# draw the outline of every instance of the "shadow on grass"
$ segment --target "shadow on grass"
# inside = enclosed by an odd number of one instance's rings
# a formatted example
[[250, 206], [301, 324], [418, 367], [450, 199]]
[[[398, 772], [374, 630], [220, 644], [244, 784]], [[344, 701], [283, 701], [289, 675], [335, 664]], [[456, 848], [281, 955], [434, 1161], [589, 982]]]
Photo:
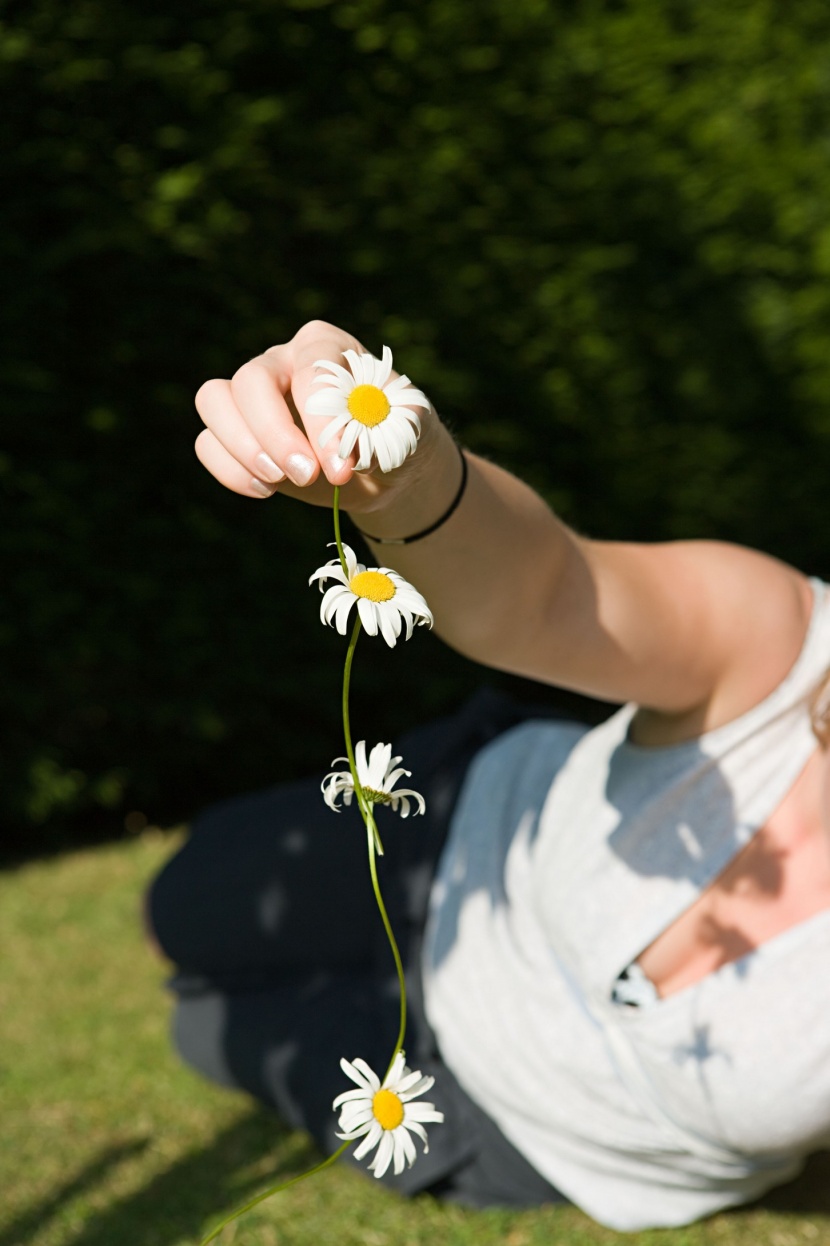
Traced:
[[764, 1209], [774, 1212], [826, 1218], [830, 1219], [830, 1151], [824, 1151], [811, 1156], [802, 1174], [792, 1182], [771, 1191], [751, 1207]]
[[[286, 1179], [310, 1166], [321, 1158], [311, 1142], [282, 1125], [276, 1118], [263, 1112], [255, 1112], [217, 1136], [209, 1147], [187, 1155], [139, 1189], [103, 1211], [93, 1214], [71, 1241], [73, 1246], [165, 1246], [184, 1239], [195, 1244], [199, 1241], [203, 1224], [206, 1232], [225, 1210], [244, 1201], [284, 1174]], [[0, 1236], [0, 1246], [20, 1246], [68, 1200], [96, 1183], [112, 1166], [146, 1144], [142, 1142], [111, 1151], [87, 1168], [46, 1205], [21, 1218]], [[277, 1148], [276, 1173], [261, 1173], [242, 1181], [235, 1178], [241, 1169], [256, 1164]]]
[[[186, 1156], [139, 1191], [91, 1219], [72, 1241], [71, 1246], [165, 1246], [184, 1239], [196, 1246], [202, 1224], [207, 1231], [226, 1209], [238, 1204], [281, 1177], [286, 1179], [312, 1166], [321, 1158], [313, 1143], [282, 1125], [274, 1116], [258, 1110], [218, 1136], [207, 1150]], [[830, 1151], [812, 1156], [800, 1178], [771, 1192], [755, 1205], [775, 1213], [830, 1219]], [[236, 1173], [276, 1149], [278, 1153], [274, 1173], [261, 1174], [242, 1182], [234, 1180]], [[28, 1238], [1, 1237], [0, 1246], [18, 1246]], [[106, 1171], [106, 1161], [98, 1161], [101, 1172]], [[740, 1216], [744, 1209], [738, 1208], [728, 1214]], [[92, 1185], [92, 1174], [85, 1184]], [[113, 1162], [125, 1156], [115, 1155]]]
[[22, 1246], [67, 1203], [84, 1192], [94, 1187], [109, 1170], [147, 1148], [147, 1139], [139, 1139], [111, 1148], [87, 1165], [75, 1176], [57, 1190], [50, 1198], [31, 1210], [22, 1214], [10, 1225], [0, 1232], [0, 1246]]
[[[307, 1169], [322, 1158], [311, 1141], [283, 1126], [275, 1117], [265, 1112], [255, 1111], [216, 1137], [208, 1148], [185, 1156], [142, 1188], [101, 1212], [93, 1214], [71, 1241], [71, 1246], [166, 1246], [184, 1239], [197, 1246], [203, 1224], [206, 1231], [226, 1211], [282, 1177], [287, 1179]], [[99, 1184], [114, 1167], [138, 1154], [149, 1144], [145, 1138], [111, 1148], [88, 1165], [45, 1202], [20, 1217], [0, 1233], [0, 1246], [23, 1246], [70, 1201]], [[759, 1208], [778, 1213], [830, 1219], [830, 1151], [812, 1156], [800, 1178], [773, 1191], [754, 1204], [730, 1211], [736, 1217]], [[274, 1171], [238, 1181], [235, 1174], [250, 1165], [259, 1165], [263, 1156], [278, 1151]]]

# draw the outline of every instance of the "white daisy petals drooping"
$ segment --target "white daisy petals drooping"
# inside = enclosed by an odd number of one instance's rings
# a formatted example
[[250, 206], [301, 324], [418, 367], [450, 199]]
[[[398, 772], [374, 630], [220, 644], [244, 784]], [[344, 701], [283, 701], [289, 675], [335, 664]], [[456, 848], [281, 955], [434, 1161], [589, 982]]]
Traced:
[[399, 1051], [383, 1083], [365, 1061], [359, 1058], [351, 1062], [341, 1058], [341, 1068], [359, 1089], [346, 1091], [336, 1097], [332, 1109], [340, 1112], [338, 1137], [348, 1141], [364, 1138], [353, 1154], [355, 1159], [361, 1159], [377, 1146], [377, 1152], [369, 1167], [377, 1178], [381, 1178], [392, 1162], [395, 1175], [400, 1174], [406, 1165], [411, 1167], [416, 1157], [416, 1149], [410, 1133], [416, 1134], [424, 1143], [424, 1152], [429, 1151], [424, 1123], [442, 1123], [445, 1116], [430, 1103], [413, 1103], [412, 1100], [429, 1090], [434, 1083], [434, 1078], [406, 1068], [404, 1053]]
[[324, 360], [315, 361], [314, 367], [327, 370], [329, 374], [315, 377], [313, 381], [326, 387], [313, 393], [306, 402], [306, 413], [333, 417], [319, 436], [319, 444], [323, 448], [334, 434], [341, 433], [338, 454], [345, 459], [357, 443], [359, 455], [355, 470], [367, 470], [375, 457], [384, 474], [398, 467], [416, 450], [421, 427], [419, 416], [409, 408], [416, 406], [429, 410], [430, 404], [424, 393], [412, 386], [405, 374], [390, 382], [392, 351], [384, 345], [381, 361], [370, 354], [347, 350], [343, 353], [351, 372], [339, 364]]
[[[323, 596], [320, 613], [321, 622], [334, 625], [339, 634], [345, 635], [348, 616], [355, 602], [364, 628], [372, 637], [380, 632], [389, 647], [394, 647], [404, 624], [407, 639], [411, 638], [415, 624], [433, 626], [433, 617], [423, 596], [398, 573], [388, 568], [368, 569], [358, 562], [351, 548], [344, 544], [343, 549], [348, 571], [344, 572], [339, 559], [331, 560], [312, 574], [308, 584], [319, 581]], [[324, 590], [322, 582], [333, 578], [337, 583]]]
[[[355, 747], [355, 758], [359, 782], [369, 803], [390, 805], [394, 813], [400, 811], [402, 817], [408, 817], [410, 810], [410, 798], [416, 805], [415, 814], [424, 813], [425, 799], [416, 791], [409, 789], [392, 790], [400, 776], [410, 776], [411, 772], [397, 765], [403, 759], [399, 756], [392, 757], [392, 744], [378, 743], [371, 751], [367, 762], [365, 741], [360, 740]], [[335, 811], [339, 812], [338, 800], [341, 796], [345, 805], [350, 805], [354, 791], [354, 780], [348, 765], [348, 758], [338, 757], [331, 763], [345, 762], [346, 770], [333, 770], [326, 777], [321, 786], [326, 804]]]

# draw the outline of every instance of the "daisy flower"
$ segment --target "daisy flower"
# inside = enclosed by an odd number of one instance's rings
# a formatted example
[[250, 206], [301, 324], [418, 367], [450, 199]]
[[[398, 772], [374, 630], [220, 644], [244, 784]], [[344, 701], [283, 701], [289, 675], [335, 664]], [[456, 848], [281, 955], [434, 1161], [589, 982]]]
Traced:
[[434, 1078], [406, 1068], [404, 1053], [399, 1051], [383, 1083], [364, 1060], [357, 1058], [351, 1063], [344, 1059], [340, 1061], [341, 1068], [360, 1088], [346, 1091], [336, 1097], [333, 1103], [333, 1110], [340, 1108], [339, 1128], [344, 1131], [336, 1135], [347, 1141], [364, 1138], [353, 1154], [355, 1159], [361, 1159], [377, 1146], [377, 1153], [368, 1167], [378, 1179], [382, 1177], [392, 1161], [395, 1175], [402, 1173], [406, 1162], [411, 1167], [416, 1157], [415, 1145], [409, 1133], [415, 1133], [424, 1142], [424, 1153], [428, 1151], [427, 1136], [422, 1124], [443, 1122], [445, 1116], [430, 1103], [417, 1104], [410, 1102], [431, 1088], [434, 1083]]
[[[368, 569], [358, 562], [351, 548], [344, 543], [343, 548], [347, 569], [345, 574], [339, 559], [333, 559], [312, 574], [308, 582], [320, 581], [320, 589], [324, 594], [321, 604], [320, 616], [323, 623], [333, 624], [340, 635], [345, 635], [348, 615], [355, 602], [364, 628], [373, 637], [380, 631], [388, 646], [394, 647], [405, 623], [407, 640], [411, 638], [414, 624], [432, 626], [433, 617], [423, 596], [394, 570], [387, 568]], [[332, 578], [338, 582], [324, 591], [322, 581]]]
[[[377, 743], [371, 751], [367, 762], [365, 741], [360, 740], [355, 747], [355, 759], [359, 782], [367, 799], [373, 804], [390, 805], [395, 813], [401, 805], [401, 817], [408, 817], [410, 809], [410, 797], [417, 805], [415, 812], [423, 814], [425, 807], [424, 798], [412, 789], [391, 790], [402, 775], [411, 776], [411, 771], [396, 766], [403, 759], [399, 756], [392, 757], [392, 744]], [[338, 756], [332, 764], [346, 762], [347, 770], [334, 770], [327, 775], [321, 786], [326, 804], [335, 811], [339, 812], [338, 799], [341, 795], [345, 805], [350, 806], [354, 789], [354, 780], [348, 765], [348, 758]]]
[[314, 382], [328, 387], [312, 393], [305, 405], [309, 414], [333, 417], [320, 434], [319, 443], [322, 448], [336, 432], [341, 434], [338, 454], [345, 459], [357, 443], [359, 454], [356, 471], [369, 469], [374, 455], [382, 472], [388, 472], [400, 466], [408, 455], [415, 451], [421, 427], [418, 415], [409, 408], [416, 406], [429, 410], [430, 402], [421, 391], [413, 387], [405, 374], [390, 382], [392, 351], [384, 345], [381, 361], [370, 354], [347, 350], [343, 353], [351, 371], [336, 363], [325, 360], [317, 360], [313, 367], [327, 370], [331, 374], [314, 377]]

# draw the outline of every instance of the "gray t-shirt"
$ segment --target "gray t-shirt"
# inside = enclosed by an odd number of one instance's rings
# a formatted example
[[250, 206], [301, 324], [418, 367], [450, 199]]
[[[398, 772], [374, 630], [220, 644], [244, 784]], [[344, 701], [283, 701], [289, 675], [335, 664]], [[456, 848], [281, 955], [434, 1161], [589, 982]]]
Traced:
[[541, 1173], [600, 1223], [623, 1230], [683, 1224], [727, 1206], [745, 1202], [798, 1173], [807, 1154], [830, 1144], [830, 910], [821, 912], [685, 989], [639, 1008], [614, 1002], [614, 987], [621, 972], [699, 896], [766, 821], [795, 781], [815, 748], [808, 699], [830, 664], [830, 594], [814, 580], [815, 607], [803, 650], [787, 677], [769, 697], [737, 720], [687, 743], [661, 748], [635, 746], [627, 737], [635, 706], [626, 706], [597, 728], [534, 721], [510, 731], [480, 753], [468, 774], [433, 891], [424, 952], [425, 1003], [444, 1058], [465, 1089]]

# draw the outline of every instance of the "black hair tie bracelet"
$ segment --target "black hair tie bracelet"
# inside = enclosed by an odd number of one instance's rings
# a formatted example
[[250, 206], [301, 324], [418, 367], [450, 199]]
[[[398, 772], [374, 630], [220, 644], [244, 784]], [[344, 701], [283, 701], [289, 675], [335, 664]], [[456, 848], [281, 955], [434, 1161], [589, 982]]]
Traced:
[[468, 477], [468, 466], [462, 447], [458, 446], [462, 467], [462, 475], [458, 489], [451, 503], [445, 512], [433, 523], [424, 529], [412, 535], [401, 538], [384, 538], [376, 537], [364, 532], [358, 527], [357, 531], [366, 539], [381, 545], [407, 545], [422, 539], [436, 531], [447, 521], [459, 506], [466, 488]]

